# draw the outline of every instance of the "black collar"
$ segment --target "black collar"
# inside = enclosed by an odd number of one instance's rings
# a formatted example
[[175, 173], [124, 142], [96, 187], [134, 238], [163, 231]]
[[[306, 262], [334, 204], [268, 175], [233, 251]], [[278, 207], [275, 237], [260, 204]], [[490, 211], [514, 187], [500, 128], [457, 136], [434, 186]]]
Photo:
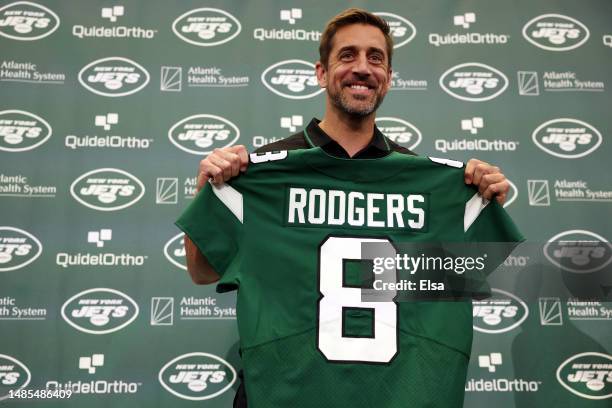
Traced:
[[[313, 118], [307, 127], [304, 133], [307, 143], [313, 146], [320, 147], [329, 154], [341, 158], [349, 158], [348, 153], [335, 141], [318, 126], [320, 120]], [[391, 150], [390, 146], [381, 131], [375, 125], [373, 136], [369, 144], [352, 157], [364, 159], [371, 158], [378, 158], [386, 156]]]

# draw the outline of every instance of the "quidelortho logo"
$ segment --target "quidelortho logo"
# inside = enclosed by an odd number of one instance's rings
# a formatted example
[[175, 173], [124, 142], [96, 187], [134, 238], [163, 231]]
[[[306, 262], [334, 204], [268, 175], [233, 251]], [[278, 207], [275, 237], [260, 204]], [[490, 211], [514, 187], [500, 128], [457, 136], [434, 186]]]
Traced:
[[[119, 253], [112, 252], [109, 250], [102, 252], [93, 252], [89, 250], [81, 252], [74, 253], [62, 252], [58, 252], [56, 256], [56, 264], [64, 268], [74, 267], [78, 267], [82, 268], [87, 267], [136, 267], [143, 266], [148, 257], [147, 255], [137, 255], [125, 252]], [[112, 240], [113, 233], [111, 229], [102, 229], [98, 231], [89, 231], [87, 241], [91, 244], [95, 244], [97, 248], [102, 248]]]
[[31, 379], [31, 374], [28, 368], [23, 363], [11, 356], [0, 354], [0, 401], [1, 401], [9, 397], [9, 392], [15, 392], [26, 387], [29, 383]]
[[134, 176], [120, 169], [108, 168], [102, 168], [87, 172], [79, 177], [71, 184], [70, 191], [73, 198], [82, 204], [90, 208], [101, 211], [114, 211], [129, 207], [137, 202], [145, 194], [145, 188], [142, 182]]
[[42, 252], [42, 245], [40, 241], [31, 234], [23, 230], [14, 227], [4, 226], [0, 226], [0, 272], [10, 271], [22, 268], [28, 265], [38, 258]]
[[0, 151], [17, 152], [31, 150], [45, 143], [52, 136], [52, 129], [48, 122], [42, 118], [30, 112], [19, 110], [6, 110], [0, 112]]
[[[463, 45], [502, 45], [507, 44], [510, 36], [508, 34], [490, 33], [492, 32], [485, 33], [469, 31], [468, 32], [462, 31], [463, 32], [445, 33], [429, 33], [428, 40], [430, 44], [436, 47], [444, 46], [448, 45], [452, 46]], [[453, 25], [456, 27], [461, 27], [465, 30], [468, 30], [472, 24], [476, 24], [476, 13], [472, 12], [468, 12], [461, 15], [455, 15], [453, 18]]]
[[[322, 34], [320, 31], [314, 30], [308, 30], [301, 28], [278, 28], [258, 27], [253, 30], [253, 38], [260, 41], [272, 40], [293, 41], [319, 41]], [[293, 26], [294, 25], [303, 18], [302, 8], [293, 8], [291, 9], [284, 9], [280, 10], [280, 20]]]
[[73, 150], [82, 149], [104, 149], [143, 150], [148, 149], [155, 139], [150, 138], [139, 138], [132, 136], [126, 136], [118, 134], [116, 127], [119, 123], [119, 113], [106, 113], [108, 114], [95, 115], [94, 124], [97, 128], [93, 134], [78, 135], [70, 134], [65, 137], [64, 142], [65, 147]]
[[601, 144], [603, 139], [601, 134], [596, 128], [589, 124], [579, 120], [567, 118], [560, 118], [545, 122], [536, 128], [532, 135], [532, 140], [539, 148], [547, 153], [560, 158], [573, 159], [583, 157], [595, 151]]
[[227, 42], [235, 38], [241, 32], [241, 24], [234, 16], [224, 10], [213, 8], [199, 8], [187, 12], [178, 17], [172, 24], [172, 29], [177, 36], [182, 40], [194, 45], [201, 46], [216, 46]]
[[78, 357], [78, 366], [80, 378], [74, 379], [50, 380], [46, 381], [45, 388], [53, 391], [60, 390], [70, 390], [75, 394], [96, 394], [100, 395], [107, 394], [136, 394], [142, 385], [142, 382], [135, 382], [116, 378], [95, 378], [99, 376], [98, 369], [104, 373], [109, 371], [104, 369], [108, 357], [103, 354], [96, 354]]
[[612, 397], [612, 356], [606, 354], [595, 352], [584, 352], [573, 356], [561, 363], [557, 370], [556, 375], [558, 381], [565, 389], [582, 398], [594, 400], [602, 400]]
[[82, 332], [99, 335], [117, 331], [127, 326], [137, 318], [139, 312], [139, 308], [136, 302], [124, 293], [113, 289], [105, 288], [95, 288], [83, 291], [71, 297], [62, 305], [61, 312], [62, 317], [69, 325]]
[[606, 239], [599, 235], [590, 231], [584, 230], [568, 230], [553, 236], [543, 248], [544, 255], [551, 263], [566, 271], [576, 273], [589, 273], [601, 270], [612, 262], [612, 246]]
[[508, 85], [508, 78], [500, 71], [485, 64], [472, 62], [457, 65], [451, 68], [442, 74], [439, 81], [440, 86], [445, 92], [454, 97], [461, 100], [474, 102], [490, 100], [498, 96], [505, 91]]
[[416, 28], [409, 20], [401, 16], [392, 13], [384, 12], [375, 12], [374, 14], [384, 19], [388, 24], [390, 28], [390, 33], [394, 43], [394, 48], [398, 48], [407, 44], [416, 36]]
[[[119, 38], [142, 39], [153, 39], [158, 30], [136, 26], [115, 25], [111, 26], [97, 25], [84, 26], [79, 24], [72, 27], [72, 35], [80, 39], [93, 38]], [[116, 23], [119, 19], [123, 18], [126, 13], [124, 5], [115, 5], [111, 7], [102, 7], [99, 16], [103, 19], [107, 20], [112, 23]]]
[[301, 60], [294, 59], [281, 61], [270, 66], [261, 74], [261, 79], [264, 86], [274, 93], [280, 96], [291, 99], [305, 99], [313, 97], [324, 91], [324, 89], [320, 88], [317, 79], [315, 71], [315, 65], [309, 62]]
[[422, 136], [420, 130], [410, 123], [402, 119], [391, 117], [380, 117], [376, 119], [376, 125], [385, 136], [394, 142], [410, 150], [416, 148], [422, 140]]
[[60, 26], [60, 19], [55, 13], [46, 7], [36, 3], [25, 1], [19, 1], [7, 5], [0, 8], [0, 36], [16, 40], [28, 41], [41, 39], [53, 33]]
[[207, 114], [199, 114], [184, 118], [171, 127], [168, 133], [169, 139], [175, 146], [184, 151], [193, 154], [199, 155], [211, 153], [215, 148], [219, 148], [231, 146], [239, 139], [240, 131], [236, 125], [223, 117]]
[[509, 378], [510, 371], [504, 368], [504, 359], [501, 352], [495, 352], [478, 356], [478, 367], [485, 370], [478, 370], [478, 378], [470, 378], [466, 381], [465, 392], [493, 392], [498, 393], [509, 392], [513, 393], [538, 392], [543, 381], [535, 381], [531, 379], [517, 378]]
[[88, 90], [98, 95], [110, 97], [121, 97], [136, 93], [144, 88], [148, 83], [150, 79], [149, 73], [142, 66], [131, 60], [121, 57], [109, 57], [94, 61], [82, 68], [78, 75], [79, 82]]
[[524, 38], [532, 44], [540, 48], [551, 51], [565, 51], [577, 48], [586, 42], [590, 35], [588, 28], [578, 20], [561, 14], [545, 14], [534, 18], [525, 24], [522, 31]]
[[165, 244], [164, 249], [164, 254], [168, 261], [178, 267], [184, 270], [187, 270], [186, 265], [186, 254], [184, 244], [184, 233], [180, 233], [173, 237]]
[[[492, 139], [483, 137], [477, 138], [455, 138], [451, 140], [445, 139], [435, 139], [434, 143], [435, 149], [444, 153], [455, 151], [508, 151], [512, 152], [516, 151], [520, 142], [515, 140]], [[461, 130], [465, 131], [469, 131], [471, 135], [476, 135], [484, 129], [484, 119], [481, 117], [472, 117], [474, 118], [461, 120]]]
[[492, 297], [485, 300], [473, 300], [473, 324], [474, 330], [484, 333], [490, 334], [507, 332], [517, 327], [527, 318], [529, 313], [527, 305], [517, 296], [509, 292], [498, 289], [492, 289]]
[[177, 397], [188, 400], [207, 400], [218, 396], [230, 389], [236, 380], [237, 375], [235, 369], [226, 361], [216, 355], [200, 352], [194, 352], [182, 355], [175, 358], [162, 367], [158, 376], [159, 381], [166, 390]]

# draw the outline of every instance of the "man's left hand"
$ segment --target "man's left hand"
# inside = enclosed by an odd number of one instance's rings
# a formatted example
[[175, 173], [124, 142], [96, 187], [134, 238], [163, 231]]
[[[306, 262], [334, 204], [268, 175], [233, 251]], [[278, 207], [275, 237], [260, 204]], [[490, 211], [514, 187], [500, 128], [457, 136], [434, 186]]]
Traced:
[[510, 187], [509, 183], [506, 178], [501, 172], [500, 168], [476, 159], [470, 159], [467, 163], [465, 170], [464, 177], [466, 184], [472, 184], [478, 187], [479, 193], [485, 198], [490, 200], [494, 197], [501, 206], [506, 201], [506, 197]]

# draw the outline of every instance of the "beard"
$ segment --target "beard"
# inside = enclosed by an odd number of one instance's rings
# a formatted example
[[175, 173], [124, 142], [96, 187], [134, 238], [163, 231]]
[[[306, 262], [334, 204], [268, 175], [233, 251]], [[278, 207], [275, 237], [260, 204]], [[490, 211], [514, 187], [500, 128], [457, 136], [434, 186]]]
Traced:
[[360, 117], [364, 117], [369, 115], [376, 111], [383, 101], [385, 96], [377, 93], [372, 97], [364, 96], [349, 96], [341, 91], [337, 92], [330, 91], [328, 87], [328, 92], [331, 100], [334, 106], [343, 112], [351, 116]]

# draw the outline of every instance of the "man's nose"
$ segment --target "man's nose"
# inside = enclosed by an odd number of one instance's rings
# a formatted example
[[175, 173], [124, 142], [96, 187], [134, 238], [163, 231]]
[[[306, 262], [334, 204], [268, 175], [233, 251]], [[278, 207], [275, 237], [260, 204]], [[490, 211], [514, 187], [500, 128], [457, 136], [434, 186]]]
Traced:
[[359, 54], [355, 61], [354, 65], [353, 66], [353, 72], [357, 74], [364, 75], [370, 75], [371, 73], [371, 68], [368, 62], [368, 60], [367, 55], [363, 54]]

